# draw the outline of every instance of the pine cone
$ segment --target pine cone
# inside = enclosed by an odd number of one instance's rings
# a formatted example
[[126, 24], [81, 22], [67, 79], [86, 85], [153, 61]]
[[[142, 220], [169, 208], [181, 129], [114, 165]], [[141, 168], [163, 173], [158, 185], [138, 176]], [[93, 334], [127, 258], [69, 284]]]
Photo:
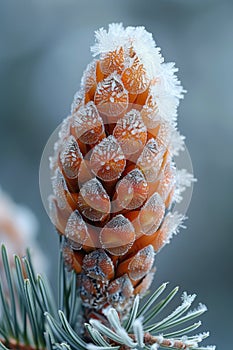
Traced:
[[136, 294], [144, 295], [151, 284], [155, 270], [153, 269], [154, 255], [167, 243], [182, 221], [182, 215], [170, 212], [175, 200], [181, 200], [180, 194], [192, 180], [191, 176], [184, 171], [180, 172], [176, 169], [173, 158], [184, 147], [183, 138], [176, 129], [177, 108], [184, 91], [175, 75], [176, 70], [173, 63], [163, 63], [163, 59], [150, 34], [142, 27], [129, 27], [125, 29], [119, 24], [111, 24], [108, 31], [101, 29], [96, 32], [96, 44], [91, 48], [94, 56], [99, 55], [99, 59], [94, 59], [87, 67], [83, 75], [80, 89], [75, 95], [71, 110], [71, 115], [63, 121], [53, 157], [51, 159], [53, 194], [50, 198], [51, 218], [59, 233], [65, 237], [63, 252], [66, 263], [69, 268], [75, 270], [78, 276], [79, 289], [84, 308], [90, 315], [101, 317], [103, 308], [111, 304], [123, 318]]

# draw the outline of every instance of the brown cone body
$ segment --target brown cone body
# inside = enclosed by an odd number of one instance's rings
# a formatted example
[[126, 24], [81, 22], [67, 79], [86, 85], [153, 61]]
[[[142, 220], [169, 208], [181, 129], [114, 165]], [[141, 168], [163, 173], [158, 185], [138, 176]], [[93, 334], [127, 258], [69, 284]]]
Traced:
[[85, 71], [80, 92], [75, 97], [72, 107], [72, 115], [64, 121], [51, 163], [54, 195], [50, 199], [51, 217], [59, 233], [65, 236], [66, 243], [63, 249], [66, 265], [77, 272], [79, 289], [84, 308], [90, 317], [100, 317], [105, 306], [113, 305], [123, 317], [136, 294], [144, 295], [150, 286], [154, 275], [153, 265], [155, 252], [159, 251], [166, 242], [173, 229], [171, 215], [167, 214], [171, 207], [176, 186], [176, 171], [173, 161], [171, 135], [176, 128], [162, 118], [152, 90], [159, 83], [159, 79], [151, 79], [132, 44], [126, 52], [124, 45], [103, 54], [89, 65]]

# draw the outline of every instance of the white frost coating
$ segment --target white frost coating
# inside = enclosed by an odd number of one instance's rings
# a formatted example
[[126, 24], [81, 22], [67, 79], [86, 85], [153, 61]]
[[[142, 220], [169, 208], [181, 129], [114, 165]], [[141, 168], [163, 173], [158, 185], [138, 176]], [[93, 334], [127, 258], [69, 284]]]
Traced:
[[119, 125], [125, 130], [131, 131], [131, 132], [134, 136], [136, 133], [140, 133], [148, 131], [141, 117], [140, 112], [134, 109], [132, 109], [122, 118], [118, 120], [117, 125]]
[[137, 161], [137, 165], [142, 171], [145, 177], [148, 182], [152, 182], [156, 180], [163, 160], [163, 156], [165, 151], [165, 148], [163, 144], [158, 144], [157, 140], [153, 138], [148, 141], [143, 150], [140, 156]]
[[[155, 192], [147, 201], [142, 208], [140, 213], [139, 216], [139, 220], [141, 227], [142, 232], [147, 235], [153, 234], [159, 227], [164, 216], [165, 210], [165, 205], [163, 200], [159, 194], [159, 193]], [[145, 223], [145, 220], [141, 218], [143, 214], [144, 210], [146, 213], [147, 211], [151, 213], [151, 217], [153, 212], [153, 217]]]
[[185, 291], [182, 296], [182, 300], [183, 300], [182, 304], [176, 308], [176, 309], [160, 322], [155, 325], [158, 327], [164, 324], [171, 322], [179, 316], [180, 316], [189, 309], [196, 297], [196, 295], [195, 294], [191, 295], [188, 295]]
[[55, 172], [55, 174], [52, 178], [52, 186], [54, 194], [56, 197], [58, 204], [59, 207], [61, 208], [65, 208], [66, 204], [66, 198], [65, 191], [67, 191], [67, 186], [64, 178], [60, 170], [57, 168]]
[[160, 48], [156, 47], [156, 45], [153, 39], [152, 34], [147, 32], [144, 27], [131, 27], [123, 28], [122, 24], [110, 24], [108, 31], [102, 28], [95, 32], [96, 40], [95, 45], [91, 47], [91, 52], [92, 50], [94, 56], [104, 54], [110, 51], [113, 51], [123, 47], [125, 54], [125, 66], [129, 65], [130, 61], [129, 53], [129, 49], [132, 47], [136, 54], [139, 59], [140, 64], [144, 64], [143, 65], [147, 74], [148, 78], [153, 79], [158, 73], [158, 71], [163, 60], [162, 56], [160, 54]]
[[[118, 338], [121, 342], [122, 343], [131, 348], [135, 348], [135, 347], [137, 344], [133, 342], [133, 341], [129, 336], [124, 328], [117, 322], [116, 321], [116, 325], [113, 319], [111, 318], [109, 319], [112, 321], [113, 321], [114, 326], [115, 326], [114, 329], [116, 333], [116, 338]], [[103, 326], [101, 322], [95, 319], [91, 319], [90, 322], [90, 323], [92, 326], [94, 328], [100, 332], [101, 332]], [[107, 313], [108, 317], [110, 317], [111, 310], [114, 310], [116, 313], [116, 310], [112, 308], [111, 307]]]
[[[129, 209], [134, 209], [141, 206], [144, 202], [147, 197], [148, 191], [148, 186], [144, 176], [140, 170], [136, 168], [131, 171], [118, 182], [116, 189], [117, 194], [123, 185], [123, 188], [127, 189], [127, 195], [125, 195], [125, 191], [123, 198], [121, 195], [121, 204], [124, 208]], [[140, 188], [140, 192], [143, 188], [143, 194], [141, 191], [140, 196], [139, 196], [137, 192], [137, 191], [138, 186]], [[135, 191], [136, 188], [136, 193]]]
[[184, 140], [185, 140], [185, 136], [181, 135], [177, 129], [175, 128], [177, 127], [171, 127], [170, 136], [170, 140], [169, 149], [171, 153], [172, 156], [178, 156], [180, 151], [184, 151], [185, 147]]
[[107, 223], [104, 228], [112, 229], [116, 231], [119, 230], [125, 230], [126, 232], [131, 231], [129, 232], [134, 232], [134, 228], [130, 221], [121, 214], [120, 214], [116, 216]]
[[196, 294], [190, 295], [186, 293], [188, 292], [183, 292], [182, 296], [181, 297], [181, 298], [183, 302], [191, 305], [195, 299], [196, 298]]
[[136, 340], [140, 348], [143, 348], [145, 344], [144, 343], [144, 338], [143, 321], [142, 323], [143, 318], [141, 317], [137, 318], [136, 318], [133, 324], [133, 329]]
[[[91, 163], [94, 158], [95, 162], [99, 160], [100, 161], [100, 165], [103, 165], [108, 161], [114, 159], [115, 161], [119, 161], [120, 160], [125, 159], [124, 154], [118, 142], [114, 136], [110, 135], [110, 136], [104, 139], [97, 145], [95, 147], [91, 156]], [[101, 164], [101, 162], [104, 162], [104, 164]]]
[[[142, 63], [145, 68], [147, 75], [152, 80], [157, 74], [163, 59], [160, 53], [160, 48], [156, 46], [155, 42], [153, 39], [152, 34], [146, 31], [144, 27], [140, 26], [141, 27], [126, 27], [126, 31], [129, 43], [132, 43], [132, 46], [141, 63]], [[125, 44], [128, 45], [130, 44]]]
[[186, 189], [186, 188], [191, 186], [193, 182], [195, 182], [197, 181], [191, 173], [188, 173], [186, 169], [182, 169], [180, 170], [176, 170], [176, 187], [174, 195], [174, 200], [178, 203], [180, 203], [182, 200], [183, 199], [182, 194]]
[[100, 117], [96, 107], [92, 100], [85, 105], [86, 106], [81, 106], [76, 115], [74, 119], [74, 126], [81, 127], [83, 126], [83, 123], [87, 123], [89, 125], [93, 125], [97, 124], [97, 121], [101, 121], [102, 123], [102, 118]]
[[123, 84], [119, 75], [114, 72], [98, 83], [95, 94], [94, 101], [98, 106], [98, 110], [104, 114], [112, 117], [117, 116], [125, 111], [128, 105], [128, 93]]
[[109, 197], [106, 191], [101, 183], [98, 179], [94, 178], [86, 182], [82, 187], [80, 191], [82, 196], [85, 198], [87, 196], [94, 195], [95, 197], [95, 199], [99, 199], [101, 200], [102, 198], [107, 199], [109, 199]]
[[154, 258], [155, 254], [154, 253], [154, 249], [152, 245], [148, 245], [148, 246], [138, 251], [137, 253], [132, 259], [128, 266], [128, 271], [129, 277], [133, 280], [138, 280], [144, 277], [150, 271], [152, 267], [154, 262]]
[[170, 243], [170, 241], [173, 235], [176, 235], [179, 231], [180, 228], [185, 228], [187, 227], [183, 225], [183, 221], [187, 218], [177, 212], [171, 213], [170, 211], [166, 216], [162, 224], [161, 229], [161, 230], [166, 232], [166, 240], [162, 243], [166, 244]]
[[125, 344], [131, 347], [136, 345], [129, 336], [126, 331], [121, 325], [119, 317], [117, 312], [114, 308], [110, 307], [106, 307], [103, 312], [104, 314], [107, 318], [109, 322], [117, 334], [124, 340]]
[[59, 153], [63, 146], [63, 144], [66, 138], [69, 137], [70, 133], [70, 128], [72, 121], [73, 116], [67, 116], [69, 117], [65, 118], [61, 124], [60, 131], [59, 129], [58, 136], [58, 142], [57, 140], [54, 144], [54, 155], [50, 157], [49, 158], [50, 165], [50, 169], [53, 170], [58, 166], [58, 159]]
[[161, 118], [168, 122], [171, 122], [172, 124], [176, 124], [177, 113], [177, 109], [179, 104], [179, 99], [176, 97], [167, 92], [164, 88], [164, 86], [162, 86], [158, 83], [151, 87], [151, 93], [153, 97], [153, 98], [156, 102], [158, 109], [158, 113]]
[[98, 346], [91, 343], [87, 344], [86, 343], [87, 350], [104, 350], [104, 347]]
[[113, 23], [109, 25], [109, 28], [107, 32], [104, 28], [100, 28], [99, 30], [95, 31], [95, 35], [96, 41], [95, 45], [91, 47], [91, 51], [93, 54], [93, 56], [106, 53], [110, 51], [112, 51], [119, 48], [126, 40], [126, 34], [123, 26], [122, 23]]
[[70, 178], [75, 178], [78, 174], [80, 163], [83, 158], [82, 154], [80, 150], [77, 142], [74, 137], [71, 134], [68, 139], [64, 142], [63, 148], [60, 154], [60, 160], [66, 175]]
[[159, 74], [158, 72], [156, 83], [150, 87], [150, 92], [153, 98], [156, 102], [158, 109], [158, 113], [160, 117], [166, 121], [171, 123], [172, 125], [176, 125], [177, 113], [177, 109], [179, 105], [179, 99], [183, 99], [185, 91], [182, 86], [180, 82], [175, 74], [178, 70], [173, 62], [165, 63], [161, 64]]
[[161, 87], [165, 91], [171, 95], [179, 99], [183, 99], [184, 95], [187, 92], [183, 88], [175, 73], [179, 70], [175, 67], [175, 63], [173, 62], [167, 62], [169, 63], [164, 63], [161, 65], [161, 69], [159, 78]]
[[163, 201], [159, 193], [155, 192], [148, 200], [143, 207], [143, 209], [147, 209], [152, 211], [156, 211], [158, 207], [159, 208], [163, 208], [165, 211], [165, 206]]
[[124, 180], [125, 179], [129, 184], [136, 185], [142, 182], [144, 182], [146, 181], [144, 176], [142, 172], [138, 169], [136, 168], [134, 169], [127, 174], [122, 180]]
[[94, 60], [88, 64], [85, 70], [81, 79], [81, 89], [85, 90], [83, 91], [88, 91], [92, 86], [89, 85], [90, 82], [87, 80], [93, 81], [91, 82], [96, 83], [96, 64], [97, 60]]
[[[134, 227], [130, 221], [121, 214], [119, 214], [110, 220], [102, 229], [100, 233], [100, 241], [102, 248], [108, 250], [111, 254], [116, 255], [121, 255], [125, 254], [132, 245], [135, 239], [135, 232]], [[111, 240], [108, 239], [108, 236], [110, 236]], [[107, 231], [108, 235], [105, 235]], [[122, 238], [122, 233], [124, 235]]]
[[[73, 118], [73, 127], [75, 127], [76, 132], [76, 136], [83, 142], [88, 143], [86, 144], [91, 143], [91, 144], [97, 142], [100, 134], [102, 134], [103, 130], [104, 130], [103, 121], [99, 114], [95, 105], [92, 101], [89, 101], [85, 106], [81, 106]], [[95, 133], [90, 138], [90, 133], [94, 132], [92, 133]], [[96, 126], [99, 129], [96, 133], [96, 129], [95, 131]], [[89, 136], [85, 136], [86, 133], [89, 133]]]
[[70, 216], [67, 223], [65, 230], [65, 235], [69, 241], [69, 245], [74, 249], [81, 249], [82, 245], [86, 240], [88, 235], [87, 227], [84, 221], [78, 211], [79, 210], [75, 210]]
[[84, 97], [84, 90], [82, 89], [80, 90], [75, 93], [71, 107], [71, 114], [73, 114], [78, 108], [82, 102], [82, 101]]
[[[193, 348], [195, 348], [199, 349], [199, 343], [203, 341], [205, 338], [209, 337], [209, 332], [205, 332], [193, 336], [189, 338], [190, 337], [184, 336], [181, 339], [181, 340], [186, 346], [190, 347], [190, 350]], [[201, 349], [211, 350], [216, 348], [214, 347], [208, 346], [206, 347], [201, 347]]]
[[72, 116], [67, 116], [69, 117], [65, 118], [61, 124], [61, 127], [58, 134], [59, 138], [59, 139], [64, 140], [68, 135], [69, 137], [70, 131], [70, 125], [72, 120]]
[[96, 31], [96, 43], [91, 49], [94, 56], [99, 55], [103, 55], [111, 51], [118, 50], [121, 46], [124, 50], [125, 60], [124, 64], [125, 68], [130, 67], [134, 59], [130, 57], [130, 48], [134, 50], [139, 61], [139, 64], [142, 64], [145, 70], [147, 77], [152, 80], [155, 78], [156, 82], [152, 87], [152, 92], [155, 96], [160, 112], [162, 118], [173, 121], [176, 119], [177, 113], [177, 108], [179, 104], [179, 99], [183, 98], [185, 91], [181, 85], [175, 74], [178, 70], [173, 62], [167, 63], [163, 63], [163, 59], [160, 53], [160, 48], [157, 47], [153, 39], [152, 34], [147, 32], [144, 27], [129, 27], [125, 28], [120, 24], [110, 24], [108, 31], [102, 28]]
[[139, 111], [133, 109], [124, 116], [124, 117], [118, 120], [116, 125], [113, 131], [113, 134], [117, 139], [121, 146], [124, 153], [127, 154], [132, 154], [137, 152], [145, 145], [147, 137], [146, 136], [147, 129], [142, 119]]
[[158, 344], [161, 344], [164, 340], [164, 338], [162, 334], [160, 334], [157, 336], [157, 340]]
[[191, 315], [197, 313], [201, 314], [207, 311], [207, 306], [205, 304], [199, 303], [198, 307], [196, 309], [189, 311], [187, 315]]

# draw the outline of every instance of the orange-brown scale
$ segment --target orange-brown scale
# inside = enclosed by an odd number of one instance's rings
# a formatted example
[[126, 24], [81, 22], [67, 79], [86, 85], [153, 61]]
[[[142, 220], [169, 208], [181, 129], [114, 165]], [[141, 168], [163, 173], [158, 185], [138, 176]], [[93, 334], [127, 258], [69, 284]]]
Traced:
[[121, 78], [124, 85], [127, 90], [132, 94], [138, 94], [144, 92], [148, 87], [150, 82], [147, 76], [143, 65], [139, 63], [138, 59], [136, 58], [131, 66], [125, 69], [122, 74]]
[[119, 256], [120, 255], [124, 255], [132, 245], [135, 239], [135, 235], [134, 228], [130, 222], [130, 221], [126, 219], [123, 215], [117, 215], [106, 224], [103, 228], [100, 233], [100, 242], [102, 243], [102, 247], [110, 253], [110, 254]]
[[109, 136], [109, 137], [101, 141], [93, 150], [90, 160], [90, 165], [92, 170], [97, 177], [106, 182], [116, 180], [119, 178], [125, 168], [126, 162], [124, 155], [120, 146], [117, 141], [113, 136]]
[[80, 274], [82, 275], [78, 275], [78, 285], [80, 296], [82, 300], [84, 306], [88, 308], [93, 308], [97, 310], [102, 309], [105, 303], [106, 305], [106, 283], [101, 282], [103, 281], [93, 279], [89, 277], [84, 274]]
[[114, 271], [114, 267], [113, 263], [111, 259], [103, 249], [98, 249], [86, 255], [83, 260], [83, 269], [88, 276], [97, 280], [101, 280], [107, 282], [113, 279], [115, 273]]
[[135, 281], [135, 282], [140, 280], [151, 270], [154, 260], [154, 251], [153, 247], [150, 245], [140, 250], [132, 257], [122, 262], [118, 265], [116, 273], [116, 277], [119, 277], [127, 273], [131, 281]]
[[95, 94], [94, 101], [96, 105], [98, 110], [100, 113], [108, 116], [109, 123], [113, 117], [112, 122], [116, 121], [116, 116], [118, 116], [126, 110], [128, 106], [128, 93], [125, 89], [121, 81], [117, 77], [113, 76], [109, 76], [102, 81], [100, 81], [97, 87]]
[[68, 244], [64, 245], [62, 250], [64, 262], [66, 266], [70, 271], [74, 270], [77, 274], [80, 274], [82, 270], [82, 265], [84, 254], [82, 251], [74, 251]]
[[124, 61], [125, 59], [124, 54], [124, 50], [121, 46], [120, 48], [113, 51], [111, 51], [101, 57], [100, 64], [100, 68], [103, 74], [106, 76], [114, 72], [117, 72], [117, 74], [121, 74], [124, 68]]

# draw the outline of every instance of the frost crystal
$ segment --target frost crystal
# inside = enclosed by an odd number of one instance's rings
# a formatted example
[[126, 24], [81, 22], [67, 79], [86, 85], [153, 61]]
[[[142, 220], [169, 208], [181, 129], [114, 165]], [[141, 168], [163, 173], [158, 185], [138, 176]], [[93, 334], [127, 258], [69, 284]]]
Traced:
[[185, 136], [181, 135], [175, 127], [173, 128], [171, 128], [170, 140], [170, 144], [169, 147], [170, 151], [173, 156], [178, 156], [180, 151], [184, 151], [185, 147], [184, 149], [185, 145], [184, 144]]
[[119, 178], [125, 167], [126, 162], [124, 154], [118, 142], [112, 135], [107, 138], [103, 139], [98, 145], [96, 145], [91, 156], [90, 162], [91, 164], [92, 170], [95, 174], [97, 176], [102, 180], [106, 181], [110, 181]]
[[114, 267], [113, 263], [111, 259], [104, 250], [100, 249], [97, 250], [92, 252], [86, 255], [83, 261], [83, 268], [87, 275], [97, 280], [103, 280], [107, 282], [110, 279], [114, 276]]
[[73, 115], [78, 109], [82, 103], [82, 100], [84, 96], [84, 92], [81, 88], [81, 90], [77, 91], [74, 96], [73, 99], [73, 101], [71, 107], [71, 114]]
[[144, 203], [147, 198], [148, 194], [148, 185], [142, 173], [139, 169], [135, 169], [130, 172], [124, 177], [119, 182], [116, 187], [117, 199], [121, 207], [132, 210], [140, 207]]
[[130, 278], [134, 280], [138, 280], [144, 277], [151, 269], [153, 265], [154, 259], [154, 250], [152, 245], [149, 245], [141, 250], [134, 256], [129, 264], [129, 274]]
[[92, 101], [91, 101], [84, 106], [81, 106], [75, 114], [74, 117], [73, 122], [73, 126], [75, 129], [75, 133], [77, 138], [82, 142], [86, 144], [92, 144], [96, 143], [99, 139], [104, 130], [103, 122], [102, 119], [99, 114], [95, 105]]
[[84, 221], [78, 211], [79, 210], [75, 210], [70, 216], [67, 223], [65, 231], [65, 234], [69, 242], [71, 247], [74, 249], [81, 249], [83, 244], [87, 238], [88, 234], [87, 227]]
[[125, 254], [132, 245], [135, 239], [135, 233], [134, 228], [130, 221], [121, 214], [116, 216], [108, 222], [100, 232], [100, 240], [103, 248], [110, 252], [111, 254], [116, 255], [121, 255]]
[[122, 24], [113, 23], [109, 25], [109, 29], [108, 32], [103, 28], [101, 28], [95, 32], [96, 41], [95, 45], [91, 47], [91, 51], [92, 51], [94, 56], [112, 51], [119, 48], [121, 46], [125, 39], [125, 32], [124, 28]]
[[108, 116], [111, 122], [111, 117], [118, 116], [126, 110], [128, 105], [128, 93], [123, 84], [119, 76], [113, 73], [98, 84], [96, 90], [95, 94], [94, 101], [100, 113]]
[[136, 339], [137, 342], [140, 348], [143, 348], [145, 344], [144, 343], [144, 334], [143, 327], [142, 318], [136, 318], [133, 324], [133, 328]]
[[147, 130], [139, 112], [133, 109], [124, 116], [123, 118], [119, 119], [113, 131], [113, 134], [116, 138], [121, 146], [121, 147], [125, 155], [133, 154], [139, 151], [145, 144], [147, 140]]
[[186, 189], [186, 188], [191, 186], [193, 182], [197, 181], [196, 180], [191, 173], [188, 173], [186, 169], [180, 169], [182, 170], [177, 170], [176, 175], [176, 189], [174, 195], [174, 200], [179, 203], [180, 202], [182, 201], [182, 194]]
[[162, 225], [162, 228], [160, 229], [167, 231], [168, 233], [167, 242], [168, 244], [173, 234], [177, 234], [179, 232], [179, 228], [185, 228], [184, 224], [183, 226], [182, 224], [185, 219], [185, 217], [177, 212], [173, 212], [175, 213], [168, 213]]
[[[94, 55], [100, 55], [101, 59], [107, 54], [122, 51], [123, 59], [122, 64], [125, 68], [122, 78], [130, 93], [140, 93], [140, 84], [145, 84], [141, 92], [147, 88], [147, 79], [157, 82], [150, 87], [150, 91], [157, 103], [160, 116], [168, 121], [175, 122], [177, 115], [177, 108], [179, 104], [179, 99], [183, 98], [185, 91], [181, 85], [175, 74], [178, 70], [173, 62], [167, 63], [163, 63], [163, 59], [160, 53], [160, 49], [157, 48], [151, 34], [146, 31], [144, 27], [127, 27], [125, 30], [122, 24], [110, 24], [108, 31], [102, 28], [96, 32], [96, 43], [91, 49]], [[142, 68], [145, 72], [145, 75], [139, 74], [140, 79], [145, 78], [138, 84], [134, 85], [137, 80], [137, 75]], [[129, 77], [128, 83], [126, 83], [127, 73]], [[133, 90], [136, 85], [138, 90]], [[133, 75], [134, 79], [130, 79]]]
[[[97, 83], [96, 80], [95, 76], [96, 70], [96, 65], [97, 61], [95, 60], [94, 60], [89, 64], [88, 64], [83, 74], [81, 81], [81, 88], [85, 91], [89, 91], [94, 85], [95, 87]], [[77, 98], [79, 98], [79, 95], [77, 95]]]
[[68, 178], [74, 178], [78, 176], [78, 172], [80, 165], [81, 162], [83, 158], [82, 154], [80, 151], [78, 144], [73, 136], [71, 135], [66, 141], [62, 150], [60, 154], [60, 160], [63, 167], [63, 169], [65, 173]]
[[139, 220], [143, 234], [150, 235], [157, 231], [158, 227], [159, 227], [164, 216], [165, 211], [165, 207], [164, 202], [159, 194], [156, 192], [150, 197], [141, 210], [139, 216]]
[[66, 196], [67, 186], [64, 178], [62, 174], [59, 169], [56, 169], [56, 171], [54, 176], [52, 179], [52, 184], [53, 190], [58, 202], [58, 206], [61, 208], [65, 208], [66, 206]]
[[100, 181], [95, 178], [88, 181], [81, 187], [78, 201], [80, 209], [83, 215], [89, 219], [93, 221], [98, 221], [103, 219], [110, 211], [110, 201], [109, 197]]
[[159, 144], [157, 140], [155, 138], [151, 138], [147, 143], [144, 148], [141, 155], [140, 156], [137, 161], [137, 165], [141, 170], [145, 176], [145, 177], [148, 182], [152, 182], [156, 180], [162, 164], [164, 152], [165, 152], [165, 148], [163, 144]]

